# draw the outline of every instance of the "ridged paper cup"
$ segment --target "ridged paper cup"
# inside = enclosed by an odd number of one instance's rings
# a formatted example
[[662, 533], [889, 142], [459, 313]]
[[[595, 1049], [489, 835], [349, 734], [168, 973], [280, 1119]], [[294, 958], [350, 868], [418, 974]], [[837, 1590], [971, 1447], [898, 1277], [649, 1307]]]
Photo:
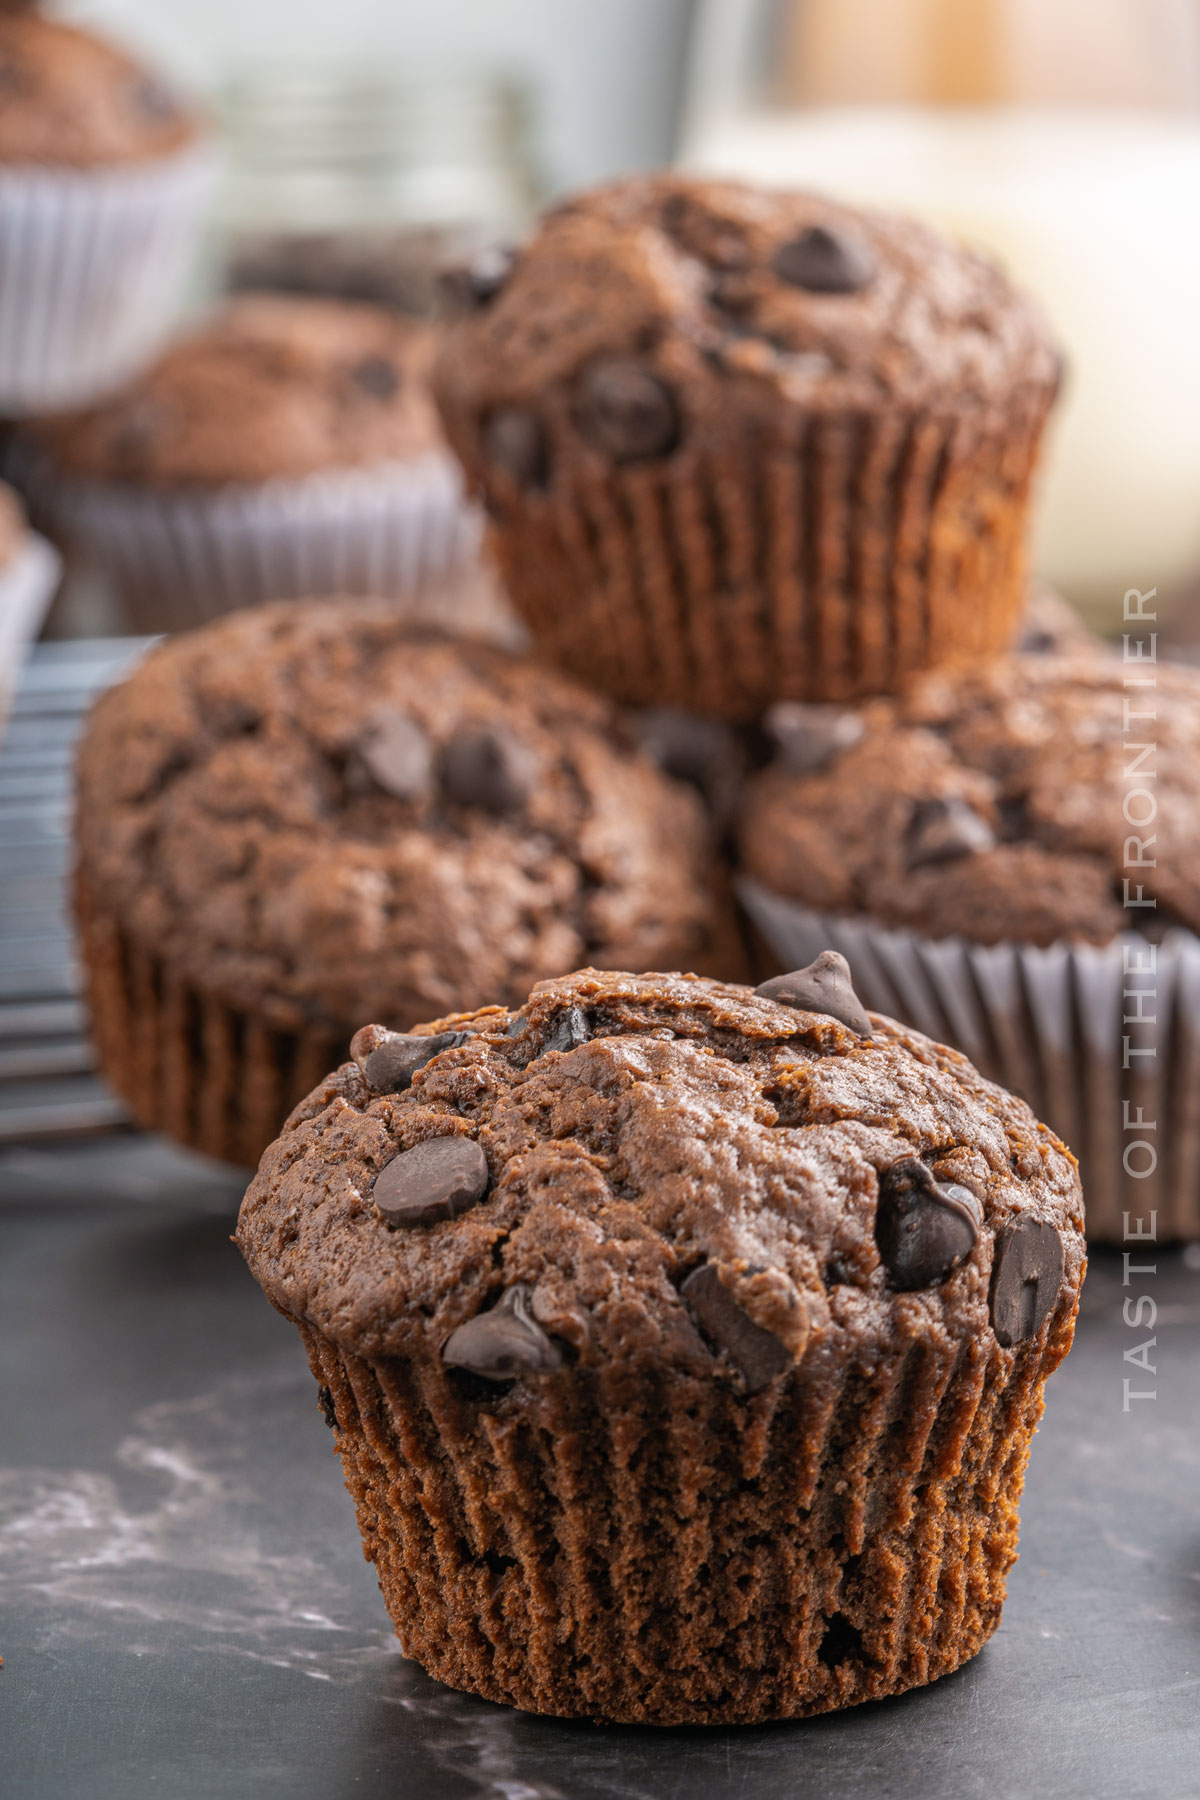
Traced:
[[53, 547], [35, 533], [30, 535], [0, 573], [0, 734], [3, 728], [27, 649], [37, 636], [56, 589], [61, 571], [61, 560]]
[[160, 1131], [197, 1150], [230, 1163], [252, 1168], [293, 1107], [347, 1051], [348, 1033], [314, 1022], [247, 1012], [200, 988], [137, 945], [112, 918], [94, 906], [84, 876], [76, 874], [76, 917], [93, 1037], [103, 1075], [143, 1128]]
[[208, 144], [197, 144], [172, 155], [141, 164], [81, 170], [0, 165], [0, 414], [26, 416], [79, 406], [122, 384], [151, 360], [169, 331], [215, 175], [215, 158]]
[[1069, 1348], [1078, 1293], [1066, 1284], [1044, 1333], [1009, 1351], [994, 1341], [932, 1342], [920, 1315], [869, 1370], [843, 1361], [834, 1347], [751, 1399], [662, 1370], [558, 1371], [542, 1379], [530, 1417], [458, 1384], [444, 1365], [397, 1358], [365, 1361], [298, 1320], [362, 1534], [404, 1652], [446, 1684], [534, 1712], [666, 1725], [751, 1722], [817, 1713], [901, 1692], [949, 1673], [978, 1652], [999, 1623], [1008, 1571], [1016, 1557], [1019, 1501], [1031, 1437], [1042, 1412], [1044, 1379]]
[[[840, 951], [851, 965], [856, 992], [868, 1008], [894, 1017], [962, 1051], [984, 1075], [1021, 1096], [1079, 1158], [1086, 1202], [1088, 1240], [1123, 1242], [1127, 1212], [1132, 1224], [1157, 1212], [1157, 1239], [1200, 1237], [1200, 938], [1184, 929], [1170, 928], [1157, 944], [1130, 930], [1101, 946], [1060, 942], [1045, 948], [1014, 942], [983, 946], [958, 937], [931, 939], [909, 930], [885, 928], [868, 919], [818, 912], [743, 877], [737, 887], [745, 911], [776, 957], [788, 968], [804, 967], [825, 948]], [[1126, 997], [1132, 989], [1146, 990], [1141, 1002]]]
[[135, 630], [155, 631], [187, 629], [234, 610], [272, 600], [322, 596], [406, 597], [470, 564], [478, 555], [481, 525], [464, 501], [461, 472], [448, 453], [435, 450], [421, 457], [370, 467], [341, 469], [247, 486], [161, 490], [57, 477], [47, 464], [26, 477], [33, 502], [74, 547], [115, 582]]
[[1005, 415], [799, 415], [773, 432], [730, 424], [728, 441], [684, 447], [660, 463], [607, 465], [593, 459], [562, 460], [547, 491], [519, 491], [504, 473], [482, 467], [495, 549], [508, 587], [540, 650], [581, 679], [628, 704], [677, 706], [737, 721], [755, 720], [776, 700], [835, 701], [894, 691], [918, 671], [1006, 649], [1025, 606], [1029, 488], [1052, 389], [1032, 384], [1012, 391]]

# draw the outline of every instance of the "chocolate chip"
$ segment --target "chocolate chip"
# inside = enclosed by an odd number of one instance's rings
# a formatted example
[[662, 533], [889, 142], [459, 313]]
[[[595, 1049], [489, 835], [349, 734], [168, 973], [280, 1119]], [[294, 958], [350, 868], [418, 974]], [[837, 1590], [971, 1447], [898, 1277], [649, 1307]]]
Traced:
[[812, 292], [835, 294], [853, 293], [865, 287], [873, 278], [875, 271], [873, 259], [862, 244], [819, 226], [814, 225], [777, 249], [771, 264], [773, 273], [787, 284]]
[[481, 1146], [472, 1138], [457, 1135], [427, 1140], [393, 1158], [378, 1174], [372, 1194], [376, 1208], [386, 1223], [392, 1226], [423, 1225], [455, 1217], [479, 1203], [488, 1188], [489, 1170]]
[[894, 1288], [908, 1290], [940, 1284], [975, 1249], [983, 1212], [973, 1192], [959, 1183], [938, 1182], [924, 1163], [914, 1157], [900, 1159], [881, 1174], [875, 1226], [876, 1245]]
[[410, 1086], [415, 1073], [444, 1050], [456, 1046], [462, 1039], [462, 1033], [450, 1032], [429, 1035], [409, 1034], [390, 1034], [367, 1055], [362, 1064], [362, 1074], [372, 1090], [382, 1094], [403, 1091]]
[[495, 1306], [458, 1327], [447, 1340], [442, 1350], [443, 1361], [452, 1367], [463, 1368], [489, 1380], [506, 1380], [532, 1373], [545, 1373], [561, 1366], [564, 1357], [558, 1345], [534, 1319], [530, 1310], [531, 1290], [526, 1284], [518, 1283], [505, 1290]]
[[640, 747], [669, 774], [694, 786], [701, 793], [716, 821], [725, 825], [733, 815], [745, 770], [746, 757], [733, 731], [728, 726], [672, 707], [652, 707], [637, 713], [632, 726]]
[[1025, 1217], [997, 1233], [990, 1294], [990, 1311], [996, 1338], [1003, 1347], [1010, 1347], [1035, 1335], [1055, 1304], [1063, 1281], [1064, 1259], [1062, 1240], [1054, 1226]]
[[337, 1426], [336, 1412], [331, 1391], [328, 1386], [321, 1386], [318, 1391], [318, 1403], [326, 1424], [332, 1430], [336, 1430]]
[[723, 1286], [715, 1265], [707, 1263], [693, 1271], [681, 1285], [680, 1290], [707, 1336], [726, 1352], [742, 1373], [747, 1394], [757, 1393], [792, 1363], [792, 1357], [778, 1338], [754, 1323]]
[[426, 797], [432, 785], [433, 757], [428, 737], [420, 725], [404, 713], [389, 708], [379, 710], [372, 716], [367, 732], [359, 744], [359, 751], [372, 777], [381, 788], [395, 797], [411, 802]]
[[619, 461], [639, 461], [667, 455], [676, 445], [679, 434], [679, 416], [674, 397], [656, 376], [636, 361], [613, 359], [592, 365], [581, 377], [576, 417], [580, 431], [595, 447]]
[[951, 796], [923, 801], [915, 809], [909, 829], [907, 845], [907, 860], [910, 867], [946, 862], [991, 849], [995, 841], [991, 827], [961, 798]]
[[545, 486], [548, 470], [548, 456], [545, 438], [540, 421], [533, 413], [515, 406], [505, 406], [492, 411], [482, 423], [481, 444], [484, 457], [491, 464], [505, 472], [520, 485], [530, 487]]
[[350, 371], [351, 378], [360, 389], [372, 397], [381, 400], [390, 399], [398, 390], [401, 384], [401, 375], [394, 362], [382, 355], [371, 355], [357, 362]]
[[450, 311], [465, 313], [481, 310], [498, 294], [507, 281], [516, 259], [511, 248], [497, 245], [483, 249], [467, 263], [444, 269], [438, 274], [438, 295]]
[[591, 1030], [587, 1014], [581, 1007], [574, 1006], [558, 1016], [548, 1032], [542, 1053], [568, 1051], [590, 1040]]
[[737, 224], [714, 213], [690, 194], [676, 193], [665, 199], [660, 217], [663, 229], [689, 254], [718, 268], [736, 268], [744, 265], [749, 259], [749, 249], [743, 232]]
[[759, 985], [755, 991], [758, 995], [799, 1010], [824, 1014], [837, 1020], [861, 1038], [870, 1038], [872, 1034], [871, 1020], [854, 991], [850, 968], [844, 957], [835, 951], [824, 951], [806, 968], [773, 978]]
[[528, 800], [532, 791], [537, 761], [527, 746], [503, 730], [485, 728], [462, 734], [451, 741], [443, 752], [441, 776], [444, 792], [452, 801], [501, 816], [519, 810]]
[[765, 718], [766, 727], [777, 746], [781, 765], [792, 774], [807, 774], [823, 768], [861, 739], [865, 727], [859, 713], [832, 705], [783, 701], [771, 706]]

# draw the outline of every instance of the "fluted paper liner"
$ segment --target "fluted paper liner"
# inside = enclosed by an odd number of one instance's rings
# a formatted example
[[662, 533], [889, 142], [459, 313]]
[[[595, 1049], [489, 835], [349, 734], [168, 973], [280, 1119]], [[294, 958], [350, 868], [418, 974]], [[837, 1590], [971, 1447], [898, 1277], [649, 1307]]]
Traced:
[[754, 719], [777, 698], [830, 701], [895, 690], [917, 671], [1006, 648], [1025, 605], [1025, 534], [1029, 487], [1051, 391], [1034, 386], [1013, 391], [1009, 417], [910, 415], [797, 416], [788, 434], [749, 431], [721, 446], [684, 446], [664, 462], [610, 466], [590, 457], [556, 463], [549, 490], [519, 494], [501, 477], [494, 480], [492, 541], [508, 586], [540, 649], [581, 678], [627, 704], [671, 704], [733, 719]]
[[37, 635], [54, 594], [61, 570], [61, 560], [52, 546], [36, 534], [30, 534], [5, 567], [0, 570], [0, 731], [2, 735], [7, 712], [26, 651]]
[[503, 1390], [464, 1389], [439, 1361], [364, 1360], [297, 1320], [356, 1507], [363, 1545], [406, 1654], [449, 1685], [535, 1712], [662, 1725], [749, 1722], [823, 1712], [929, 1683], [974, 1656], [998, 1624], [1017, 1539], [1019, 1497], [1046, 1376], [1069, 1346], [1078, 1295], [1068, 1287], [1036, 1339], [1004, 1351], [992, 1336], [954, 1346], [925, 1336], [923, 1319], [868, 1368], [817, 1342], [791, 1373], [749, 1400], [720, 1380], [689, 1377], [667, 1368], [567, 1368]]
[[117, 582], [135, 628], [150, 631], [186, 629], [233, 610], [272, 600], [318, 596], [407, 597], [475, 560], [481, 531], [476, 513], [464, 504], [461, 472], [449, 453], [436, 450], [407, 460], [272, 480], [253, 487], [233, 486], [175, 491], [55, 478], [50, 467], [35, 468], [29, 479], [33, 497], [60, 531]]
[[[850, 964], [856, 992], [869, 1009], [895, 1017], [962, 1051], [984, 1075], [1020, 1095], [1075, 1153], [1080, 1160], [1089, 1240], [1124, 1242], [1124, 1213], [1134, 1222], [1156, 1211], [1158, 1239], [1200, 1237], [1200, 937], [1171, 928], [1157, 945], [1129, 930], [1106, 945], [1059, 943], [1044, 948], [1012, 942], [985, 947], [955, 936], [937, 940], [861, 918], [818, 912], [743, 877], [737, 885], [744, 908], [776, 956], [789, 968], [807, 966], [824, 948], [840, 951]], [[1127, 987], [1154, 989], [1155, 1024], [1125, 1024]], [[1126, 1036], [1133, 1049], [1154, 1051], [1124, 1067]], [[1126, 973], [1152, 959], [1154, 973]]]
[[215, 174], [214, 156], [205, 143], [151, 161], [113, 168], [0, 167], [0, 414], [22, 416], [79, 406], [123, 384], [150, 361], [169, 332]]
[[348, 1055], [348, 1034], [325, 1027], [275, 1021], [237, 1009], [168, 968], [162, 960], [141, 950], [119, 926], [93, 905], [84, 876], [76, 874], [75, 906], [93, 1039], [104, 1076], [144, 1128], [158, 1130], [199, 1151], [228, 1162], [253, 1168], [290, 1110]]

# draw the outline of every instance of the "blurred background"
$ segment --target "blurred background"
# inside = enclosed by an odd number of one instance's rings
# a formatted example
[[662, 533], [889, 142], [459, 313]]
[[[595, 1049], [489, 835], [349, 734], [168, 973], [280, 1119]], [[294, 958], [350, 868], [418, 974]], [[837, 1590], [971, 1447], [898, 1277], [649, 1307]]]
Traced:
[[1050, 443], [1036, 556], [1037, 569], [1100, 625], [1115, 628], [1125, 588], [1157, 585], [1167, 610], [1200, 597], [1200, 0], [652, 0], [438, 0], [93, 0], [66, 0], [56, 12], [121, 38], [209, 103], [224, 137], [225, 173], [192, 301], [229, 283], [328, 289], [425, 307], [432, 265], [461, 242], [517, 233], [539, 203], [568, 188], [666, 160], [782, 184], [807, 184], [916, 211], [993, 250], [1044, 302], [1068, 351], [1069, 380]]

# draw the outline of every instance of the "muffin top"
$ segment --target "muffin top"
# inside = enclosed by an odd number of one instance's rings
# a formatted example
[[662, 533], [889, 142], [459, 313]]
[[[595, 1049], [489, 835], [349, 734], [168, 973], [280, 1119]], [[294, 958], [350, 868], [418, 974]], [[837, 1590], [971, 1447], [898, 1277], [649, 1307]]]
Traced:
[[265, 1156], [242, 1205], [236, 1240], [273, 1303], [354, 1353], [434, 1359], [490, 1383], [516, 1379], [516, 1403], [527, 1383], [559, 1371], [566, 1380], [649, 1362], [761, 1392], [803, 1357], [814, 1374], [920, 1339], [949, 1360], [962, 1340], [977, 1340], [984, 1355], [1047, 1330], [1041, 1347], [1052, 1366], [1067, 1349], [1082, 1265], [1082, 1203], [1074, 1159], [1023, 1103], [985, 1081], [962, 1056], [886, 1019], [860, 1017], [857, 1030], [826, 1011], [809, 969], [790, 999], [687, 975], [582, 972], [540, 984], [516, 1013], [495, 1009], [425, 1028], [443, 1041], [401, 1086], [395, 1047], [378, 1029], [358, 1033], [355, 1056], [297, 1108]]
[[176, 151], [197, 135], [197, 121], [166, 85], [115, 46], [89, 33], [47, 18], [30, 7], [0, 6], [0, 163], [69, 167], [131, 163]]
[[570, 201], [547, 214], [533, 240], [509, 258], [494, 252], [448, 280], [448, 323], [434, 381], [451, 440], [473, 473], [506, 475], [526, 488], [550, 484], [557, 459], [652, 460], [726, 439], [733, 420], [771, 422], [792, 441], [801, 417], [914, 406], [946, 415], [994, 407], [1009, 415], [1022, 385], [1055, 386], [1059, 364], [1040, 316], [991, 263], [910, 219], [856, 209], [817, 195], [760, 191], [741, 184], [656, 175], [631, 179]]
[[6, 567], [18, 552], [28, 536], [24, 509], [16, 493], [6, 484], [0, 481], [0, 569]]
[[285, 1030], [315, 1024], [346, 1032], [369, 1016], [399, 1027], [436, 1013], [524, 996], [534, 981], [588, 959], [611, 964], [697, 958], [710, 926], [705, 830], [698, 798], [624, 743], [608, 706], [550, 671], [483, 644], [450, 641], [406, 628], [386, 602], [287, 602], [239, 613], [165, 643], [95, 705], [79, 752], [77, 838], [81, 885], [89, 909], [116, 920], [137, 946], [167, 960], [172, 973]]
[[299, 477], [327, 469], [383, 463], [445, 448], [426, 381], [434, 341], [428, 328], [388, 311], [352, 303], [279, 295], [247, 295], [231, 300], [203, 326], [178, 340], [145, 375], [117, 396], [82, 412], [47, 421], [38, 430], [57, 464], [68, 473], [115, 482], [173, 488], [192, 485], [255, 484], [276, 477]]
[[[1155, 936], [1172, 923], [1200, 932], [1200, 673], [1086, 651], [1065, 656], [1017, 655], [950, 674], [930, 675], [898, 700], [873, 702], [856, 714], [824, 708], [781, 707], [772, 715], [781, 754], [745, 790], [740, 836], [743, 870], [767, 888], [820, 910], [857, 915], [934, 937], [956, 935], [985, 944], [1012, 940], [1044, 946], [1063, 939], [1105, 943], [1127, 927]], [[1154, 907], [1124, 909], [1124, 879], [1155, 903]], [[1136, 789], [1150, 792], [1154, 800], [1128, 798]], [[1132, 839], [1157, 837], [1140, 852]], [[1129, 865], [1139, 854], [1154, 866]], [[1156, 802], [1154, 821], [1139, 824]]]

